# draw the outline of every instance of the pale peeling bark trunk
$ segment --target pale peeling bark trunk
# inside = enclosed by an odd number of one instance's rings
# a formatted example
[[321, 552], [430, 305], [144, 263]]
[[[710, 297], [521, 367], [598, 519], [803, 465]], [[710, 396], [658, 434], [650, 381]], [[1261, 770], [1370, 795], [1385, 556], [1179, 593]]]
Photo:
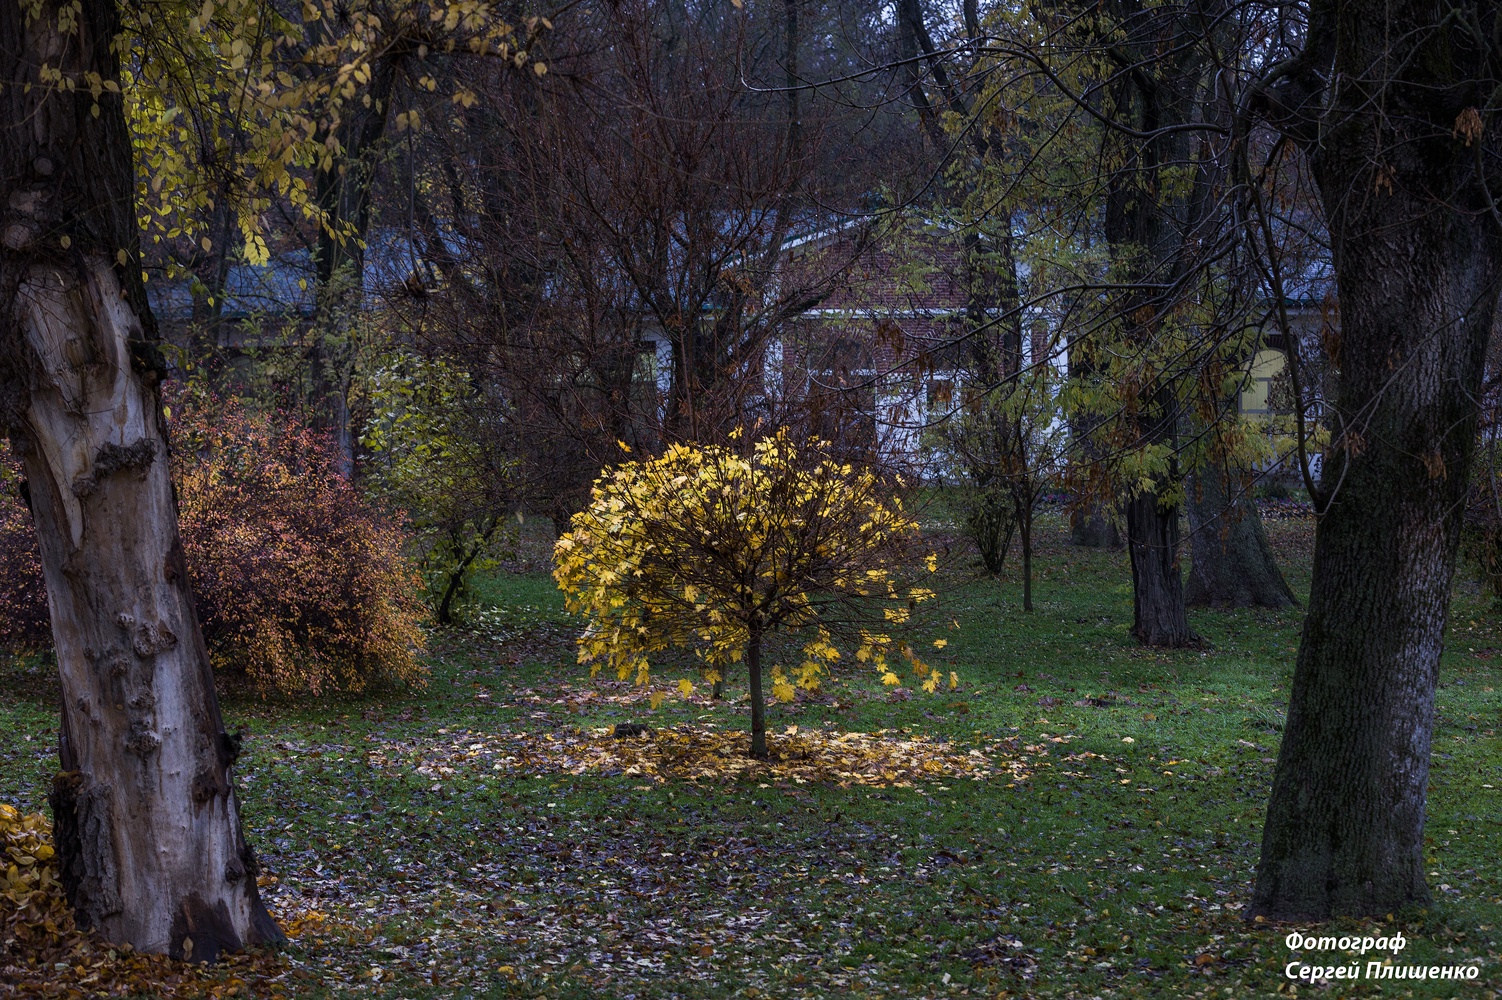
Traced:
[[1260, 607], [1279, 608], [1297, 605], [1297, 601], [1276, 562], [1255, 504], [1245, 495], [1233, 496], [1226, 469], [1207, 468], [1191, 475], [1186, 506], [1191, 534], [1191, 565], [1186, 587], [1186, 604], [1222, 608]]
[[255, 859], [244, 839], [231, 777], [236, 744], [224, 731], [180, 545], [164, 430], [136, 249], [130, 145], [119, 99], [105, 94], [95, 116], [88, 94], [49, 94], [42, 86], [25, 87], [43, 62], [76, 76], [92, 71], [114, 80], [118, 72], [108, 44], [118, 28], [114, 8], [107, 0], [83, 0], [77, 34], [64, 38], [56, 30], [56, 5], [47, 2], [29, 27], [16, 5], [0, 5], [0, 176], [6, 209], [0, 252], [0, 416], [24, 463], [46, 581], [62, 692], [61, 764], [51, 797], [62, 882], [82, 924], [96, 928], [106, 941], [205, 961], [226, 950], [275, 941], [281, 936], [258, 896]]
[[[1463, 26], [1475, 23], [1494, 38], [1495, 5], [1465, 2], [1442, 26], [1432, 5], [1397, 1], [1374, 13], [1370, 5], [1346, 2], [1320, 6], [1311, 22], [1307, 70], [1291, 73], [1275, 100], [1287, 115], [1282, 124], [1306, 144], [1328, 218], [1341, 307], [1340, 378], [1331, 421], [1337, 432], [1321, 481], [1337, 485], [1317, 528], [1312, 587], [1248, 916], [1317, 920], [1338, 915], [1376, 916], [1428, 901], [1423, 842], [1435, 689], [1475, 434], [1484, 357], [1502, 275], [1502, 235], [1476, 170], [1497, 155], [1495, 147], [1477, 153], [1454, 128], [1458, 108], [1484, 106], [1493, 88]], [[1482, 131], [1479, 117], [1473, 140], [1494, 144], [1495, 120]], [[1338, 94], [1324, 93], [1325, 80], [1342, 81]], [[1372, 76], [1401, 71], [1407, 80]]]
[[63, 881], [82, 922], [97, 928], [105, 940], [152, 952], [207, 959], [279, 936], [256, 893], [256, 861], [243, 836], [231, 778], [235, 749], [223, 727], [189, 589], [156, 396], [133, 366], [128, 340], [139, 328], [108, 262], [95, 256], [82, 261], [82, 271], [42, 265], [28, 269], [12, 313], [39, 365], [23, 423], [12, 435], [22, 454], [38, 534], [64, 697], [60, 773], [51, 796]]

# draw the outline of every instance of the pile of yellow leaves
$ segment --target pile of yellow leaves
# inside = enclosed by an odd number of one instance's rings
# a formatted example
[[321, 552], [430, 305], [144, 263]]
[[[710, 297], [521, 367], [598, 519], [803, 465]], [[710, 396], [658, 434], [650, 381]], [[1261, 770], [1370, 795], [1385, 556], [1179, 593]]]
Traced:
[[[749, 737], [745, 732], [687, 725], [628, 738], [616, 738], [610, 728], [577, 730], [571, 733], [452, 734], [450, 743], [424, 748], [392, 743], [369, 755], [369, 763], [378, 768], [409, 763], [414, 771], [439, 783], [463, 771], [478, 772], [602, 773], [635, 776], [652, 781], [750, 778], [850, 785], [912, 787], [916, 782], [955, 779], [1020, 781], [1037, 765], [1018, 752], [1015, 740], [998, 741], [970, 749], [904, 731], [848, 732], [818, 729], [801, 730], [795, 725], [769, 737], [770, 761], [749, 758]], [[1035, 756], [1046, 756], [1046, 749], [1033, 747]]]
[[37, 814], [23, 816], [11, 806], [0, 804], [0, 865], [5, 865], [4, 878], [0, 882], [0, 889], [12, 904], [25, 905], [34, 893], [43, 893], [55, 883], [53, 867], [47, 863], [54, 857], [50, 825], [44, 816]]
[[151, 995], [166, 998], [280, 996], [265, 983], [283, 971], [280, 960], [270, 955], [232, 955], [213, 966], [192, 965], [157, 955], [137, 954], [127, 947], [113, 948], [77, 927], [57, 877], [50, 822], [41, 814], [24, 815], [10, 805], [0, 804], [0, 969], [0, 995], [75, 998], [123, 996], [149, 990]]

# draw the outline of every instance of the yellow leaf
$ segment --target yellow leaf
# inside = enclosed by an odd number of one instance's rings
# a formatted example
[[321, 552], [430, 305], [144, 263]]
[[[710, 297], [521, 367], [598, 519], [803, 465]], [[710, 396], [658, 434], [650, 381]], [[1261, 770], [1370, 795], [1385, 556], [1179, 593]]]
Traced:
[[692, 696], [694, 689], [694, 685], [689, 679], [680, 679], [678, 686], [684, 697]]
[[654, 691], [649, 697], [649, 703], [652, 710], [658, 709], [665, 697], [665, 693], [660, 691]]
[[947, 639], [937, 639], [932, 642], [934, 647], [941, 650], [947, 647], [948, 643]]

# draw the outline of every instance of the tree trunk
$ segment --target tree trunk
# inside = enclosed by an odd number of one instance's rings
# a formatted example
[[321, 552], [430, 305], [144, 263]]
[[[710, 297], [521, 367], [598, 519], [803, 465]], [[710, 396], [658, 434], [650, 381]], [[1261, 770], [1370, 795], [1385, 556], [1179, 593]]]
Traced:
[[1072, 511], [1070, 515], [1071, 543], [1077, 546], [1118, 550], [1124, 547], [1124, 542], [1116, 525], [1107, 515], [1105, 509], [1097, 505], [1092, 505], [1084, 509]]
[[1208, 82], [1217, 71], [1206, 24], [1181, 19], [1169, 6], [1125, 2], [1109, 4], [1120, 39], [1112, 47], [1113, 57], [1153, 66], [1151, 71], [1118, 73], [1108, 86], [1115, 120], [1138, 134], [1107, 132], [1103, 145], [1117, 162], [1108, 175], [1102, 225], [1120, 290], [1109, 295], [1124, 341], [1102, 356], [1132, 357], [1138, 368], [1114, 377], [1126, 394], [1120, 399], [1120, 432], [1141, 457], [1167, 452], [1166, 468], [1152, 472], [1150, 483], [1140, 483], [1141, 472], [1129, 472], [1122, 485], [1133, 492], [1123, 509], [1134, 587], [1134, 635], [1146, 645], [1176, 647], [1198, 644], [1199, 638], [1188, 628], [1179, 555], [1179, 507], [1161, 502], [1181, 488], [1182, 478], [1176, 458], [1186, 374], [1172, 358], [1183, 349], [1174, 343], [1177, 315], [1196, 295], [1188, 276], [1210, 267], [1204, 253], [1220, 215], [1221, 166], [1205, 136], [1196, 137], [1185, 127], [1201, 123], [1213, 128], [1220, 104]]
[[464, 576], [471, 558], [464, 560], [456, 570], [451, 571], [445, 585], [445, 590], [435, 615], [438, 624], [447, 626], [454, 624], [453, 607], [453, 602], [460, 592], [464, 581]]
[[7, 212], [0, 260], [0, 417], [24, 463], [48, 594], [62, 693], [61, 766], [51, 797], [61, 880], [81, 924], [96, 928], [106, 941], [197, 960], [282, 938], [258, 896], [256, 859], [243, 837], [232, 769], [239, 742], [224, 731], [179, 540], [166, 437], [156, 387], [160, 369], [140, 275], [130, 140], [118, 95], [58, 92], [34, 79], [37, 66], [50, 64], [71, 79], [119, 79], [111, 43], [120, 27], [110, 0], [83, 0], [75, 36], [58, 31], [59, 0], [44, 0], [38, 16], [25, 25], [22, 6], [0, 4], [0, 175]]
[[[1092, 501], [1083, 506], [1070, 505], [1070, 542], [1075, 546], [1118, 550], [1124, 548], [1124, 540], [1110, 511], [1102, 504]], [[1103, 460], [1093, 434], [1101, 421], [1097, 417], [1074, 413], [1067, 417], [1072, 445], [1069, 451], [1069, 463], [1086, 471], [1073, 473], [1086, 481], [1091, 478], [1090, 468]], [[1068, 375], [1071, 380], [1088, 382], [1097, 378], [1096, 367], [1088, 357], [1083, 338], [1077, 335], [1068, 342], [1067, 355]]]
[[752, 718], [751, 757], [762, 760], [768, 759], [768, 750], [765, 724], [765, 702], [762, 687], [761, 664], [761, 636], [759, 628], [752, 627], [746, 653], [749, 678]]
[[[492, 536], [499, 526], [499, 520], [496, 520], [470, 545], [464, 556], [450, 574], [445, 586], [445, 590], [436, 613], [436, 620], [445, 626], [454, 624], [453, 604], [464, 591], [467, 573], [470, 567], [486, 548]], [[452, 533], [451, 538], [457, 551], [460, 547], [460, 543], [456, 533]]]
[[[1306, 146], [1327, 215], [1341, 311], [1339, 379], [1323, 482], [1337, 485], [1317, 526], [1311, 594], [1268, 811], [1250, 916], [1307, 920], [1341, 915], [1376, 916], [1426, 902], [1424, 828], [1435, 688], [1475, 434], [1484, 356], [1502, 274], [1502, 237], [1478, 168], [1496, 160], [1497, 121], [1477, 119], [1468, 138], [1458, 131], [1456, 108], [1486, 107], [1489, 51], [1473, 47], [1469, 24], [1495, 23], [1495, 7], [1470, 1], [1448, 15], [1429, 4], [1399, 0], [1380, 9], [1350, 1], [1314, 7], [1304, 65], [1287, 74], [1276, 100], [1293, 115], [1280, 123]], [[1341, 80], [1339, 91], [1323, 92], [1327, 80]]]
[[[375, 59], [367, 94], [369, 106], [350, 104], [343, 107], [339, 136], [342, 152], [330, 169], [316, 171], [315, 199], [327, 218], [320, 229], [315, 277], [315, 299], [320, 327], [312, 352], [314, 401], [317, 424], [330, 434], [337, 459], [337, 469], [347, 479], [354, 477], [354, 439], [348, 400], [353, 379], [360, 314], [364, 308], [364, 246], [371, 222], [371, 193], [376, 167], [376, 146], [384, 135], [397, 76], [393, 58]], [[321, 19], [313, 30], [320, 35], [327, 29]]]
[[354, 311], [359, 296], [341, 288], [335, 288], [324, 297], [319, 310], [318, 327], [314, 332], [316, 340], [308, 354], [311, 378], [314, 427], [328, 435], [335, 457], [336, 471], [347, 480], [354, 477], [354, 436], [350, 425], [349, 394], [353, 380], [355, 351], [354, 339], [357, 335], [358, 317]]
[[1179, 647], [1198, 645], [1201, 639], [1188, 626], [1183, 591], [1183, 576], [1179, 557], [1180, 539], [1178, 507], [1163, 508], [1157, 492], [1143, 491], [1126, 503], [1124, 511], [1133, 582], [1134, 604], [1134, 622], [1132, 633], [1144, 646]]
[[1187, 507], [1191, 538], [1191, 565], [1186, 587], [1186, 603], [1191, 606], [1283, 608], [1298, 604], [1275, 560], [1255, 504], [1247, 495], [1232, 498], [1224, 468], [1196, 471], [1190, 478]]
[[1033, 612], [1032, 585], [1032, 542], [1033, 512], [1029, 503], [1019, 507], [1018, 520], [1023, 561], [1023, 608], [1025, 612]]

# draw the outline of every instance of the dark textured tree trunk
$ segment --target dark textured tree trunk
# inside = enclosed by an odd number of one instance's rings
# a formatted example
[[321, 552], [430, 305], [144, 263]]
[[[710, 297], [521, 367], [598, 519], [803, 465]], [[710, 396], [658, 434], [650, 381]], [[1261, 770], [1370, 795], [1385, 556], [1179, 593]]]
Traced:
[[1186, 602], [1189, 606], [1282, 608], [1298, 604], [1275, 560], [1255, 504], [1247, 495], [1233, 496], [1224, 469], [1209, 468], [1190, 475], [1187, 509], [1191, 538], [1191, 565], [1186, 587]]
[[1119, 549], [1124, 548], [1124, 541], [1116, 525], [1103, 508], [1097, 505], [1090, 505], [1084, 509], [1072, 511], [1070, 515], [1071, 543], [1078, 546], [1098, 548]]
[[0, 419], [24, 463], [48, 595], [62, 695], [60, 766], [51, 797], [61, 880], [81, 924], [96, 928], [105, 941], [197, 960], [282, 938], [258, 896], [255, 858], [243, 836], [232, 770], [239, 742], [224, 731], [180, 544], [164, 426], [156, 385], [162, 369], [141, 281], [130, 140], [119, 96], [55, 90], [37, 79], [37, 67], [50, 64], [68, 79], [119, 79], [111, 43], [120, 27], [110, 0], [83, 0], [73, 35], [58, 32], [59, 1], [45, 0], [29, 25], [20, 5], [0, 4], [0, 205], [6, 206], [0, 245]]
[[1144, 491], [1126, 503], [1124, 513], [1133, 581], [1134, 609], [1133, 635], [1146, 646], [1180, 647], [1198, 645], [1201, 639], [1189, 628], [1185, 608], [1182, 567], [1179, 559], [1180, 539], [1178, 507], [1163, 508], [1156, 492]]
[[[453, 605], [465, 589], [465, 579], [470, 567], [486, 548], [489, 544], [491, 538], [500, 526], [499, 520], [493, 520], [473, 543], [446, 581], [445, 590], [436, 613], [437, 622], [448, 626], [454, 623]], [[457, 545], [457, 538], [452, 537]]]
[[440, 625], [450, 625], [454, 624], [453, 603], [462, 585], [464, 569], [460, 568], [449, 575], [439, 606], [435, 613], [435, 618]]
[[[1111, 513], [1103, 504], [1092, 501], [1082, 506], [1070, 505], [1070, 543], [1077, 546], [1118, 550], [1124, 547], [1125, 542]], [[1070, 436], [1073, 446], [1068, 454], [1070, 463], [1087, 471], [1078, 474], [1084, 480], [1091, 478], [1088, 469], [1101, 460], [1093, 435], [1099, 420], [1072, 413], [1069, 417]], [[1088, 381], [1096, 377], [1095, 366], [1087, 359], [1082, 338], [1073, 338], [1068, 345], [1067, 358], [1070, 380]]]
[[1200, 6], [1194, 19], [1181, 18], [1178, 8], [1121, 0], [1104, 5], [1115, 16], [1121, 41], [1112, 46], [1112, 58], [1152, 66], [1151, 72], [1119, 72], [1109, 86], [1115, 121], [1136, 131], [1138, 135], [1109, 134], [1104, 147], [1120, 156], [1107, 181], [1103, 229], [1117, 276], [1126, 281], [1122, 292], [1111, 297], [1125, 342], [1114, 350], [1144, 358], [1143, 367], [1126, 378], [1132, 397], [1123, 400], [1122, 421], [1135, 450], [1169, 454], [1166, 467], [1154, 472], [1149, 483], [1132, 482], [1141, 476], [1131, 474], [1124, 485], [1133, 492], [1121, 508], [1134, 581], [1134, 636], [1147, 645], [1178, 647], [1200, 642], [1188, 626], [1183, 597], [1178, 504], [1163, 502], [1178, 492], [1183, 479], [1175, 458], [1185, 373], [1161, 350], [1173, 342], [1163, 338], [1182, 320], [1175, 314], [1197, 296], [1187, 277], [1207, 267], [1204, 251], [1220, 216], [1219, 190], [1223, 175], [1207, 135], [1193, 136], [1186, 126], [1210, 124], [1222, 111], [1210, 81], [1217, 71], [1210, 20], [1222, 16]]
[[[308, 356], [312, 368], [313, 398], [313, 426], [327, 434], [334, 453], [336, 470], [346, 479], [352, 479], [354, 474], [354, 439], [349, 406], [349, 395], [353, 383], [355, 351], [353, 341], [356, 330], [356, 318], [341, 306], [324, 310], [319, 318], [325, 327], [316, 332], [320, 339]], [[340, 293], [339, 299], [347, 305], [349, 296]]]
[[751, 757], [763, 760], [768, 759], [768, 748], [766, 735], [765, 702], [762, 686], [761, 665], [761, 630], [753, 625], [750, 632], [746, 653], [751, 703], [752, 724]]
[[1018, 521], [1023, 561], [1023, 608], [1025, 612], [1033, 612], [1032, 536], [1033, 512], [1030, 502], [1019, 506]]
[[[1070, 542], [1076, 546], [1117, 550], [1124, 547], [1124, 540], [1110, 511], [1102, 504], [1091, 501], [1081, 506], [1070, 504]], [[1083, 473], [1072, 470], [1072, 474], [1084, 480], [1090, 480], [1089, 468], [1102, 460], [1093, 435], [1099, 421], [1075, 412], [1068, 417], [1071, 442], [1069, 461], [1072, 466], [1085, 469]], [[1076, 335], [1069, 340], [1067, 353], [1068, 375], [1071, 380], [1089, 381], [1096, 377], [1095, 365], [1088, 359], [1083, 338]]]
[[1270, 97], [1274, 118], [1306, 146], [1328, 219], [1341, 311], [1338, 390], [1331, 422], [1338, 435], [1326, 455], [1323, 483], [1337, 484], [1317, 527], [1311, 594], [1263, 836], [1262, 851], [1249, 916], [1295, 919], [1382, 915], [1429, 899], [1424, 870], [1424, 826], [1436, 681], [1477, 423], [1477, 400], [1502, 270], [1502, 235], [1478, 168], [1496, 160], [1497, 121], [1477, 118], [1467, 143], [1462, 110], [1488, 107], [1497, 52], [1477, 49], [1469, 26], [1494, 39], [1498, 10], [1492, 3], [1464, 2], [1439, 25], [1442, 8], [1411, 0], [1376, 6], [1346, 1], [1312, 7], [1308, 54]]

